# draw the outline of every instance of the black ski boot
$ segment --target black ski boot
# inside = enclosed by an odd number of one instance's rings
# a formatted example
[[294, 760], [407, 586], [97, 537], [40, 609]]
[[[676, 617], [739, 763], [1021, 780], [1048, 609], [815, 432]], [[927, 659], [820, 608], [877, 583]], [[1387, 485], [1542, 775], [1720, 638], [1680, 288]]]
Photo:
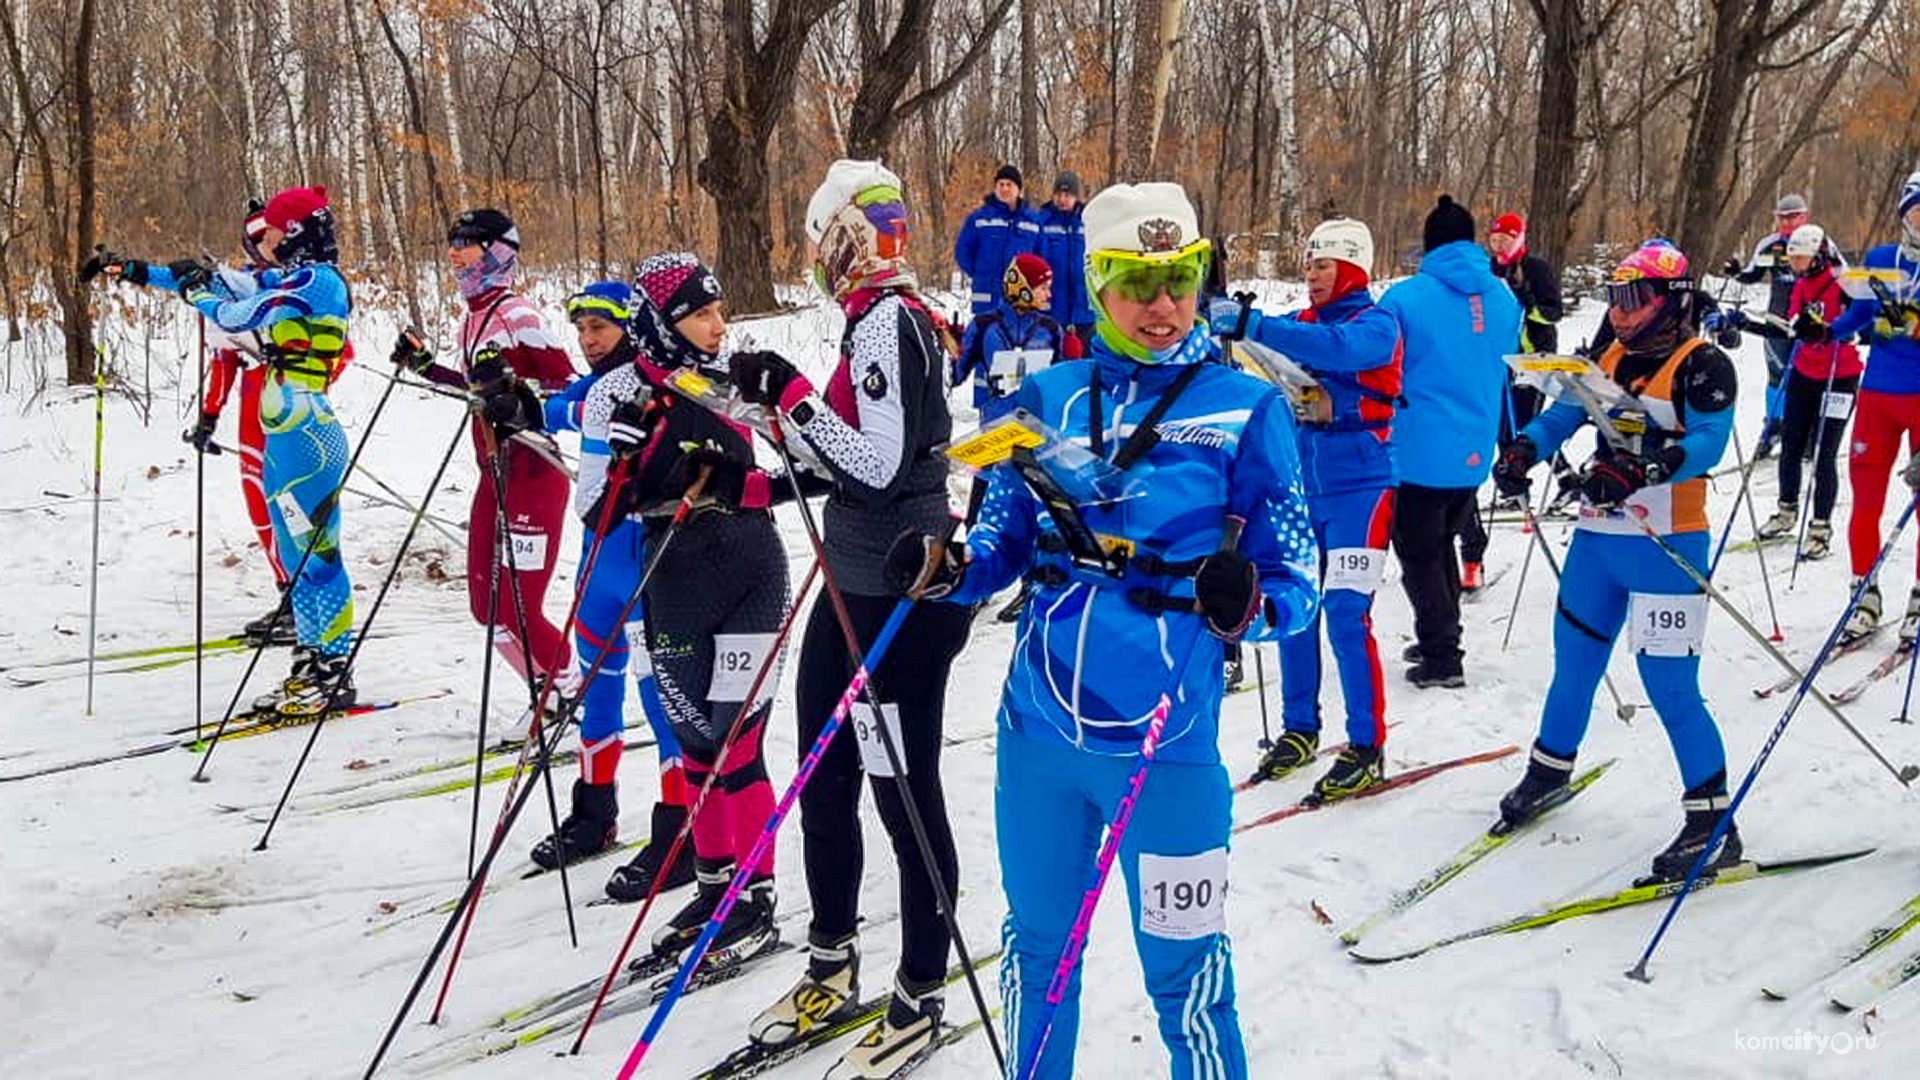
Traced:
[[241, 635], [250, 645], [289, 646], [297, 642], [294, 616], [285, 599], [285, 586], [280, 589], [280, 598], [273, 609], [243, 626]]
[[[717, 909], [735, 873], [735, 863], [730, 859], [698, 859], [696, 863], [697, 893], [653, 938], [655, 954], [677, 954], [697, 939]], [[771, 875], [749, 882], [709, 947], [709, 958], [729, 950], [742, 957], [749, 955], [778, 937], [773, 924], [774, 900], [774, 883]]]
[[298, 651], [290, 675], [283, 683], [274, 710], [284, 716], [311, 716], [347, 709], [357, 702], [357, 692], [352, 678], [348, 655], [324, 656], [311, 648]]
[[999, 610], [995, 617], [997, 622], [1004, 624], [1016, 623], [1019, 619], [1029, 598], [1030, 586], [1023, 581], [1019, 590], [1011, 601]]
[[1319, 736], [1317, 732], [1286, 730], [1261, 759], [1255, 773], [1255, 780], [1279, 780], [1314, 760], [1318, 746]]
[[[1682, 829], [1673, 841], [1653, 859], [1651, 874], [1637, 880], [1634, 885], [1639, 886], [1684, 880], [1712, 837], [1716, 827], [1731, 803], [1726, 787], [1726, 778], [1724, 770], [1685, 793], [1681, 802], [1685, 817]], [[1721, 845], [1703, 869], [1703, 877], [1742, 861], [1743, 847], [1736, 824], [1729, 820]]]
[[1574, 768], [1574, 756], [1559, 757], [1545, 750], [1536, 740], [1532, 748], [1527, 770], [1518, 785], [1502, 797], [1499, 806], [1501, 818], [1490, 831], [1497, 835], [1508, 833], [1568, 799], [1570, 795], [1569, 784]]
[[1464, 688], [1466, 683], [1460, 661], [1456, 660], [1446, 664], [1430, 659], [1424, 658], [1406, 671], [1407, 680], [1414, 686], [1421, 689], [1436, 688]]
[[1353, 796], [1382, 783], [1385, 779], [1381, 751], [1378, 747], [1358, 746], [1349, 745], [1338, 754], [1332, 768], [1315, 785], [1304, 801], [1314, 805]]
[[1226, 645], [1223, 674], [1224, 684], [1224, 692], [1231, 693], [1239, 689], [1244, 681], [1243, 654], [1238, 643]]
[[[687, 819], [687, 807], [656, 802], [652, 808], [651, 831], [648, 843], [629, 863], [615, 870], [604, 887], [606, 894], [615, 901], [626, 903], [642, 901], [653, 890], [663, 862]], [[662, 892], [681, 887], [692, 882], [695, 876], [695, 860], [690, 842], [683, 842], [672, 867], [658, 889]]]
[[1417, 665], [1423, 663], [1424, 655], [1421, 645], [1416, 641], [1406, 646], [1401, 653], [1402, 660], [1408, 663]]
[[539, 868], [550, 871], [558, 869], [562, 864], [570, 865], [610, 850], [617, 841], [618, 808], [616, 784], [592, 784], [576, 779], [572, 791], [572, 808], [556, 832], [536, 843], [529, 856]]

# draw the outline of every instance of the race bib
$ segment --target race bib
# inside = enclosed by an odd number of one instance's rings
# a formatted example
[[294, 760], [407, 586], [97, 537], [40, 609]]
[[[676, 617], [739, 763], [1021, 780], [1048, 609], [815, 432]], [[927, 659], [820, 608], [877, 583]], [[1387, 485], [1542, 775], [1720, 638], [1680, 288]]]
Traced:
[[1139, 856], [1140, 930], [1150, 935], [1172, 940], [1193, 940], [1225, 931], [1224, 903], [1227, 890], [1228, 851], [1224, 846], [1193, 855], [1171, 856], [1143, 853]]
[[1378, 587], [1384, 574], [1386, 555], [1385, 550], [1363, 547], [1328, 549], [1326, 567], [1323, 577], [1323, 590], [1344, 589], [1371, 595]]
[[[769, 656], [776, 635], [771, 633], [716, 634], [713, 667], [708, 696], [714, 702], [741, 702], [745, 701]], [[770, 697], [778, 678], [761, 679], [761, 700]]]
[[[896, 773], [881, 741], [873, 706], [862, 698], [853, 704], [848, 720], [853, 726], [863, 766], [869, 775], [879, 777], [894, 777]], [[893, 703], [881, 703], [881, 716], [896, 752], [900, 753], [903, 772], [906, 767], [904, 742], [901, 732], [898, 706]]]
[[1853, 393], [1841, 392], [1833, 392], [1824, 394], [1823, 411], [1825, 417], [1832, 420], [1845, 420], [1851, 415], [1854, 398]]
[[1699, 655], [1705, 631], [1708, 598], [1705, 594], [1677, 595], [1635, 593], [1630, 598], [1630, 646], [1636, 654], [1660, 657], [1685, 657]]
[[[545, 533], [517, 533], [509, 531], [507, 535], [508, 545], [499, 546], [500, 563], [503, 568], [510, 567], [517, 571], [543, 570], [547, 564], [548, 538]], [[511, 550], [511, 563], [507, 558]]]
[[999, 377], [1012, 377], [1017, 384], [1019, 378], [1036, 373], [1050, 366], [1054, 355], [1052, 350], [1022, 349], [995, 350], [990, 359], [988, 374]]
[[312, 524], [290, 489], [280, 493], [276, 498], [276, 502], [281, 512], [284, 523], [290, 535], [294, 537], [303, 536], [312, 531]]

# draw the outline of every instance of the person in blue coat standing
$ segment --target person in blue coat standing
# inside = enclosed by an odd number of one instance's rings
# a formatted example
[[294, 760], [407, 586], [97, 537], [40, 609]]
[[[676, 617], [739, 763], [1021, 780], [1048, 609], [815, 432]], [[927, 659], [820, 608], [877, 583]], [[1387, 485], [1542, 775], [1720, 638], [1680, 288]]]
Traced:
[[1003, 275], [1016, 254], [1034, 251], [1039, 235], [1039, 224], [1022, 196], [1022, 174], [1016, 166], [1007, 163], [996, 172], [992, 191], [985, 196], [983, 204], [967, 216], [955, 240], [955, 263], [970, 282], [971, 312], [977, 316], [991, 311], [998, 305]]
[[1465, 686], [1459, 615], [1460, 578], [1454, 544], [1465, 520], [1475, 512], [1478, 490], [1490, 473], [1507, 385], [1504, 357], [1519, 338], [1522, 309], [1508, 287], [1493, 274], [1488, 253], [1474, 242], [1476, 224], [1468, 210], [1443, 194], [1423, 226], [1424, 255], [1417, 273], [1386, 291], [1379, 305], [1398, 319], [1404, 338], [1404, 393], [1408, 404], [1397, 418], [1394, 434], [1399, 477], [1391, 540], [1403, 570], [1402, 583], [1415, 613], [1416, 640], [1407, 677], [1417, 688]]
[[1079, 177], [1073, 171], [1062, 171], [1054, 182], [1052, 200], [1035, 211], [1038, 230], [1036, 252], [1051, 268], [1056, 282], [1048, 311], [1055, 322], [1085, 343], [1091, 335], [1094, 319], [1084, 277], [1085, 237], [1082, 215], [1082, 185]]
[[1174, 183], [1148, 183], [1105, 188], [1087, 207], [1087, 277], [1098, 317], [1090, 362], [1054, 366], [1025, 381], [1015, 398], [1095, 470], [1124, 489], [1087, 490], [1042, 502], [1033, 481], [1006, 463], [988, 469], [986, 493], [963, 546], [920, 531], [902, 534], [887, 558], [889, 585], [902, 594], [971, 605], [1025, 575], [1035, 590], [1021, 617], [1000, 711], [995, 803], [1002, 881], [1009, 907], [1001, 978], [1009, 1062], [1032, 1062], [1031, 1077], [1060, 1080], [1072, 1075], [1079, 1016], [1079, 965], [1072, 966], [1048, 1033], [1042, 1033], [1049, 992], [1108, 822], [1128, 791], [1153, 715], [1168, 710], [1118, 850], [1139, 955], [1175, 1080], [1242, 1080], [1250, 1074], [1240, 1033], [1224, 908], [1232, 791], [1218, 749], [1225, 644], [1246, 637], [1269, 640], [1301, 631], [1314, 617], [1316, 549], [1300, 484], [1291, 410], [1279, 390], [1218, 362], [1218, 344], [1195, 310], [1211, 251], [1184, 191]]
[[[1281, 318], [1247, 311], [1235, 300], [1216, 301], [1212, 310], [1214, 329], [1278, 351], [1298, 363], [1320, 384], [1320, 395], [1298, 427], [1298, 447], [1307, 502], [1315, 538], [1321, 549], [1322, 610], [1346, 706], [1348, 745], [1312, 790], [1320, 801], [1344, 797], [1372, 787], [1383, 779], [1382, 753], [1386, 734], [1384, 679], [1371, 621], [1372, 602], [1384, 568], [1392, 518], [1396, 471], [1393, 446], [1394, 418], [1401, 391], [1401, 330], [1394, 315], [1374, 303], [1368, 288], [1374, 250], [1370, 232], [1363, 222], [1338, 217], [1318, 224], [1307, 239], [1305, 273], [1310, 307]], [[1276, 780], [1313, 761], [1319, 746], [1322, 664], [1318, 625], [1312, 630], [1280, 641], [1284, 731], [1262, 759], [1256, 775]]]

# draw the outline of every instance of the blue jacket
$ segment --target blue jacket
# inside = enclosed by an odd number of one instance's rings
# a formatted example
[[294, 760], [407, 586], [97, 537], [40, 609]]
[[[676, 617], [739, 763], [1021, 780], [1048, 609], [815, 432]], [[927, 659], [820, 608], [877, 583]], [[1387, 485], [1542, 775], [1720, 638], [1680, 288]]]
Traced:
[[1507, 285], [1494, 276], [1486, 251], [1469, 241], [1455, 241], [1432, 250], [1423, 257], [1418, 273], [1386, 290], [1378, 305], [1397, 318], [1403, 335], [1405, 406], [1397, 417], [1394, 434], [1400, 482], [1434, 488], [1477, 488], [1488, 478], [1507, 389], [1505, 357], [1519, 339], [1522, 310]]
[[992, 310], [1001, 301], [1005, 271], [1015, 255], [1033, 251], [1039, 234], [1038, 221], [1022, 199], [1011, 210], [990, 193], [981, 205], [967, 216], [955, 239], [955, 258], [959, 268], [970, 279], [972, 312], [977, 315]]
[[[1872, 323], [1881, 313], [1881, 305], [1877, 298], [1855, 299], [1831, 328], [1833, 338], [1838, 341], [1857, 332], [1872, 345], [1859, 389], [1892, 394], [1920, 394], [1920, 343], [1907, 336], [1881, 338], [1873, 334]], [[1903, 276], [1903, 285], [1890, 288], [1895, 298], [1915, 299], [1916, 283], [1920, 283], [1920, 263], [1902, 256], [1897, 243], [1873, 247], [1862, 260], [1865, 268], [1898, 269]]]
[[1063, 327], [1082, 326], [1093, 323], [1095, 319], [1090, 303], [1085, 274], [1085, 240], [1082, 216], [1084, 204], [1077, 204], [1072, 212], [1062, 212], [1049, 202], [1034, 211], [1038, 229], [1037, 247], [1033, 250], [1048, 263], [1053, 272], [1050, 314]]
[[1394, 414], [1402, 383], [1401, 329], [1391, 312], [1375, 304], [1366, 289], [1357, 289], [1320, 308], [1296, 312], [1284, 318], [1262, 318], [1253, 326], [1250, 337], [1298, 362], [1319, 380], [1331, 400], [1332, 418], [1328, 425], [1299, 425], [1299, 451], [1305, 488], [1309, 497], [1396, 486], [1397, 476], [1394, 448]]
[[969, 563], [952, 602], [976, 603], [1026, 574], [1034, 589], [1023, 609], [999, 716], [1003, 726], [1105, 755], [1135, 755], [1160, 695], [1172, 700], [1158, 755], [1170, 761], [1218, 763], [1218, 717], [1223, 689], [1222, 646], [1191, 611], [1148, 611], [1128, 595], [1142, 587], [1174, 597], [1193, 596], [1192, 566], [1148, 572], [1142, 556], [1191, 565], [1218, 548], [1227, 514], [1247, 521], [1237, 549], [1256, 565], [1265, 602], [1247, 633], [1250, 639], [1274, 639], [1308, 627], [1317, 608], [1318, 555], [1298, 477], [1291, 410], [1276, 389], [1214, 361], [1213, 343], [1202, 326], [1179, 358], [1157, 365], [1138, 365], [1096, 342], [1091, 360], [1053, 367], [1025, 381], [1015, 400], [1076, 445], [1090, 448], [1091, 381], [1100, 383], [1107, 459], [1111, 458], [1188, 364], [1204, 365], [1156, 426], [1161, 439], [1125, 474], [1136, 497], [1081, 509], [1090, 530], [1130, 542], [1134, 551], [1121, 577], [1074, 566], [1061, 549], [1051, 518], [1010, 465], [991, 467], [978, 519], [967, 536]]
[[1017, 385], [1005, 385], [989, 376], [991, 361], [996, 352], [1015, 349], [1052, 352], [1055, 363], [1066, 358], [1060, 355], [1062, 330], [1053, 318], [1038, 311], [1018, 312], [1003, 304], [998, 310], [976, 318], [963, 334], [960, 356], [953, 362], [952, 384], [957, 386], [971, 375], [973, 382], [973, 401], [983, 425], [1010, 411]]

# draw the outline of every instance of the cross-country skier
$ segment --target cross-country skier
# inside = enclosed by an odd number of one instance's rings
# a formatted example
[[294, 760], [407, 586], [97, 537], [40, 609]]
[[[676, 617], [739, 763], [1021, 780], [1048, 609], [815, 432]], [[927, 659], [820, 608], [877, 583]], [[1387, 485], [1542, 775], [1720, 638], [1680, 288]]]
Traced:
[[[836, 161], [808, 203], [805, 221], [815, 282], [837, 302], [847, 318], [838, 360], [822, 394], [787, 360], [771, 352], [734, 353], [732, 378], [747, 402], [776, 406], [787, 429], [801, 437], [832, 478], [823, 524], [826, 567], [845, 598], [860, 650], [867, 649], [896, 604], [883, 574], [889, 544], [904, 531], [937, 532], [949, 521], [945, 462], [933, 450], [950, 437], [945, 391], [950, 337], [922, 300], [906, 258], [907, 212], [899, 178], [876, 161]], [[956, 900], [958, 865], [940, 775], [944, 699], [950, 666], [965, 641], [971, 613], [963, 608], [929, 604], [913, 610], [869, 682], [894, 733], [907, 775], [874, 782], [874, 796], [897, 865], [902, 945], [887, 1014], [827, 1073], [834, 1080], [888, 1076], [899, 1061], [929, 1046], [938, 1028], [950, 938], [938, 907]], [[809, 968], [802, 978], [750, 1025], [755, 1042], [776, 1046], [860, 1001], [856, 929], [865, 850], [858, 814], [864, 769], [855, 739], [844, 735], [831, 744], [799, 801], [811, 911]], [[810, 615], [799, 657], [796, 691], [801, 752], [812, 744], [852, 679], [855, 667], [829, 597], [821, 595]], [[907, 818], [902, 799], [915, 800], [946, 896], [938, 898]]]
[[1798, 525], [1802, 455], [1811, 447], [1815, 456], [1812, 514], [1800, 558], [1817, 559], [1827, 556], [1833, 535], [1830, 520], [1838, 489], [1837, 452], [1851, 415], [1855, 392], [1863, 366], [1853, 343], [1836, 340], [1830, 328], [1848, 305], [1836, 275], [1841, 266], [1829, 253], [1831, 246], [1822, 227], [1805, 223], [1794, 230], [1783, 250], [1793, 276], [1784, 327], [1747, 320], [1737, 308], [1707, 322], [1709, 330], [1728, 324], [1765, 337], [1769, 351], [1777, 341], [1786, 340], [1790, 348], [1790, 368], [1783, 382], [1779, 423], [1778, 502], [1776, 513], [1758, 527], [1761, 540], [1792, 535]]
[[[347, 440], [325, 391], [345, 362], [350, 297], [338, 268], [334, 224], [323, 187], [285, 189], [271, 198], [260, 212], [261, 229], [248, 235], [267, 266], [256, 270], [219, 269], [184, 260], [162, 266], [97, 254], [82, 271], [87, 278], [104, 269], [132, 283], [176, 290], [222, 334], [234, 339], [256, 332], [265, 369], [256, 408], [265, 443], [261, 472], [265, 501], [275, 508], [273, 551], [285, 575], [300, 574], [289, 585], [297, 641], [291, 671], [279, 690], [278, 706], [319, 712], [351, 705], [357, 697], [346, 659], [353, 642], [351, 587], [340, 543], [340, 493], [348, 454]], [[194, 433], [212, 430], [204, 415]]]
[[1053, 270], [1038, 254], [1022, 253], [1013, 257], [1003, 275], [1002, 305], [975, 318], [963, 336], [960, 358], [954, 362], [952, 383], [957, 386], [971, 376], [974, 390], [973, 399], [981, 424], [987, 424], [1010, 412], [1012, 397], [1025, 375], [1042, 369], [1056, 359], [1078, 359], [1083, 355], [1078, 339], [1065, 334], [1061, 326], [1047, 313], [1053, 286]]
[[[615, 786], [624, 740], [624, 683], [631, 667], [642, 708], [654, 736], [660, 767], [660, 797], [651, 810], [649, 841], [627, 865], [615, 871], [605, 888], [609, 896], [624, 902], [646, 897], [687, 814], [688, 790], [680, 753], [646, 651], [633, 656], [626, 627], [615, 620], [638, 585], [645, 558], [642, 523], [627, 517], [615, 518], [580, 589], [574, 629], [578, 669], [583, 680], [598, 658], [599, 670], [582, 686], [580, 706], [581, 774], [575, 785], [571, 810], [556, 834], [540, 841], [530, 855], [535, 864], [551, 869], [601, 853], [616, 843], [618, 807]], [[633, 365], [639, 352], [627, 331], [633, 305], [632, 290], [621, 281], [592, 282], [568, 302], [567, 311], [590, 371], [543, 404], [543, 425], [547, 432], [581, 431], [585, 403], [592, 388], [608, 373]], [[592, 498], [581, 499], [583, 564], [594, 547], [599, 518]], [[661, 889], [678, 888], [694, 880], [694, 859], [680, 858], [671, 869]], [[603, 463], [608, 451], [603, 437], [582, 439], [582, 460]], [[644, 603], [636, 605], [628, 617], [634, 626], [642, 625]]]
[[[524, 677], [543, 677], [563, 673], [568, 663], [568, 643], [544, 612], [545, 591], [555, 569], [570, 482], [549, 438], [534, 430], [502, 444], [506, 525], [513, 552], [514, 574], [505, 573], [505, 554], [497, 550], [496, 496], [478, 419], [472, 437], [481, 475], [474, 488], [468, 524], [467, 588], [472, 618], [484, 623], [489, 609], [489, 582], [495, 584], [497, 622], [494, 643], [502, 658]], [[499, 383], [527, 382], [547, 393], [564, 389], [575, 375], [561, 342], [546, 329], [537, 305], [512, 291], [519, 274], [520, 235], [510, 217], [495, 209], [475, 209], [460, 213], [449, 229], [446, 254], [468, 309], [460, 329], [460, 366], [458, 371], [436, 363], [432, 354], [405, 333], [396, 340], [391, 360], [438, 384], [483, 392]], [[526, 640], [522, 641], [519, 615], [524, 612]], [[520, 608], [513, 602], [516, 579]], [[503, 560], [498, 573], [492, 561]]]
[[[1868, 361], [1860, 383], [1848, 471], [1853, 501], [1848, 530], [1848, 545], [1854, 586], [1868, 572], [1882, 542], [1881, 525], [1888, 482], [1903, 436], [1911, 448], [1920, 446], [1920, 171], [1907, 177], [1898, 198], [1899, 240], [1872, 248], [1863, 258], [1862, 269], [1892, 274], [1896, 280], [1867, 287], [1830, 328], [1835, 341], [1857, 334], [1870, 343]], [[1883, 607], [1877, 583], [1869, 585], [1845, 632], [1851, 635], [1863, 634], [1877, 624]], [[1919, 582], [1910, 594], [1899, 632], [1903, 641], [1912, 641], [1920, 624], [1920, 586]]]
[[[1321, 799], [1350, 795], [1382, 780], [1386, 692], [1370, 615], [1390, 535], [1396, 474], [1391, 432], [1400, 391], [1401, 333], [1395, 316], [1374, 304], [1368, 288], [1374, 252], [1371, 233], [1363, 222], [1339, 217], [1317, 225], [1306, 240], [1305, 273], [1309, 307], [1284, 318], [1248, 312], [1244, 336], [1298, 362], [1319, 382], [1325, 406], [1299, 423], [1298, 450], [1313, 533], [1321, 549], [1322, 610], [1345, 702], [1348, 745], [1313, 789]], [[1259, 763], [1259, 775], [1276, 780], [1313, 761], [1319, 745], [1322, 660], [1318, 623], [1309, 631], [1279, 642], [1285, 731]], [[1242, 332], [1239, 302], [1214, 301], [1212, 327], [1223, 335]]]
[[[1748, 260], [1728, 259], [1721, 268], [1722, 274], [1743, 284], [1753, 284], [1766, 277], [1769, 285], [1767, 312], [1772, 316], [1786, 318], [1796, 277], [1789, 264], [1785, 249], [1794, 231], [1808, 222], [1810, 210], [1806, 198], [1798, 194], [1786, 194], [1777, 201], [1774, 216], [1775, 230], [1758, 238]], [[1792, 340], [1770, 338], [1764, 343], [1768, 372], [1765, 421], [1753, 457], [1763, 460], [1772, 454], [1779, 436], [1785, 405], [1783, 383], [1791, 364]], [[1841, 260], [1840, 252], [1829, 244], [1828, 256], [1837, 263]]]
[[[1526, 774], [1499, 804], [1503, 823], [1516, 826], [1563, 800], [1614, 641], [1626, 626], [1642, 680], [1672, 746], [1683, 784], [1684, 828], [1652, 861], [1652, 879], [1683, 877], [1702, 850], [1729, 801], [1722, 737], [1701, 696], [1698, 677], [1707, 598], [1662, 545], [1705, 574], [1709, 557], [1706, 474], [1719, 462], [1731, 433], [1736, 382], [1732, 361], [1697, 334], [1699, 318], [1712, 302], [1697, 291], [1684, 254], [1662, 239], [1644, 244], [1615, 268], [1608, 289], [1610, 323], [1616, 338], [1596, 360], [1602, 370], [1645, 408], [1623, 428], [1645, 426], [1636, 446], [1616, 446], [1604, 439], [1583, 472], [1583, 509], [1563, 566], [1553, 627], [1554, 671]], [[1563, 400], [1547, 408], [1522, 431], [1495, 467], [1496, 482], [1509, 494], [1525, 495], [1528, 469], [1558, 448], [1591, 418], [1578, 403]], [[1742, 853], [1739, 832], [1730, 822], [1714, 867], [1737, 861]]]
[[[1489, 227], [1487, 245], [1492, 256], [1495, 274], [1506, 282], [1520, 304], [1523, 314], [1518, 353], [1557, 353], [1559, 348], [1558, 325], [1565, 312], [1558, 273], [1546, 260], [1528, 251], [1526, 221], [1517, 211], [1500, 214]], [[1500, 446], [1503, 451], [1515, 433], [1533, 419], [1543, 405], [1543, 397], [1537, 389], [1513, 384], [1509, 379], [1510, 415], [1502, 419]], [[1475, 545], [1471, 548], [1463, 541], [1463, 588], [1476, 589], [1481, 585], [1481, 559], [1487, 545], [1482, 529]], [[1562, 456], [1553, 459], [1554, 473], [1562, 485], [1550, 510], [1557, 512], [1577, 499], [1577, 478]]]
[[[1279, 391], [1218, 362], [1218, 346], [1195, 307], [1211, 252], [1184, 191], [1174, 183], [1109, 186], [1087, 204], [1088, 285], [1098, 319], [1091, 363], [1058, 366], [1024, 383], [1016, 401], [1074, 445], [1087, 448], [1128, 480], [1131, 497], [1117, 503], [1044, 506], [1012, 467], [996, 467], [966, 545], [944, 545], [934, 529], [900, 538], [888, 562], [894, 588], [964, 606], [1024, 575], [1034, 582], [1001, 704], [995, 799], [1002, 879], [1008, 903], [1002, 985], [1010, 1064], [1035, 1054], [1046, 1000], [1102, 838], [1136, 767], [1150, 716], [1164, 697], [1170, 710], [1119, 850], [1139, 955], [1175, 1077], [1247, 1077], [1224, 914], [1231, 786], [1217, 751], [1224, 641], [1296, 634], [1314, 618], [1316, 545], [1300, 486], [1291, 413]], [[1047, 1079], [1071, 1076], [1079, 1025], [1077, 962], [1033, 1074]], [[1074, 550], [1083, 529], [1108, 539], [1125, 558]], [[1231, 521], [1245, 522], [1237, 548], [1221, 549]]]

